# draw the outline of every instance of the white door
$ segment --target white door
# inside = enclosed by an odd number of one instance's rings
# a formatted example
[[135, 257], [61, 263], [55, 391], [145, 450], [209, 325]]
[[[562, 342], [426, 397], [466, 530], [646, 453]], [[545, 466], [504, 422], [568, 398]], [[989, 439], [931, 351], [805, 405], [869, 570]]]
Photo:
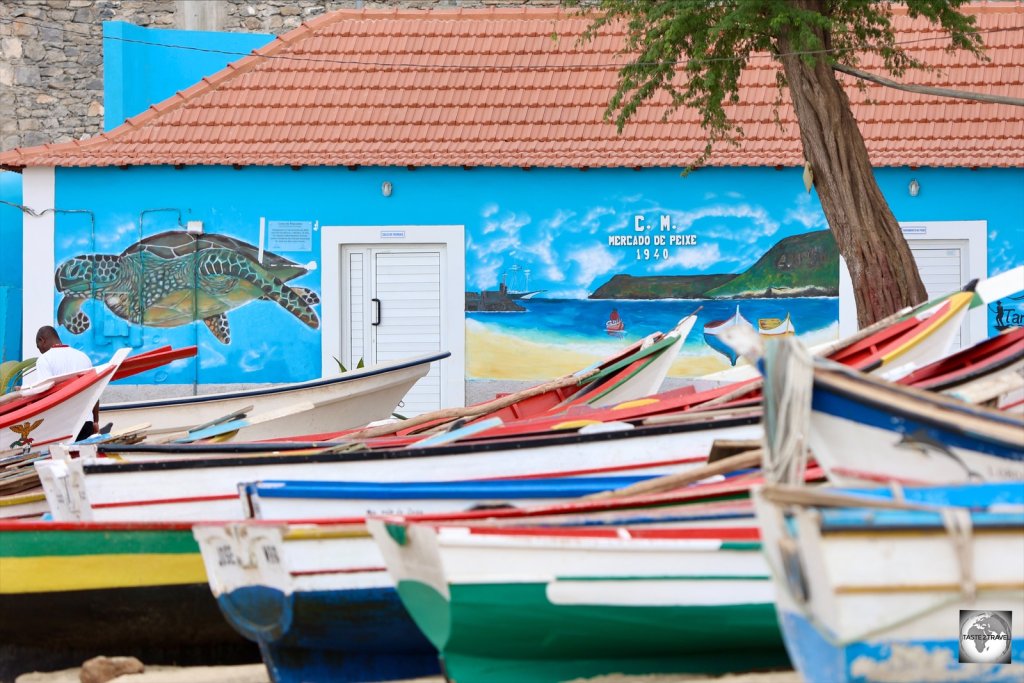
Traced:
[[[967, 240], [928, 240], [921, 239], [908, 241], [922, 280], [926, 288], [928, 298], [932, 299], [960, 289], [969, 279], [967, 271], [967, 258], [968, 244]], [[956, 351], [971, 344], [969, 324], [966, 318], [949, 351]]]
[[[441, 245], [418, 245], [387, 247], [364, 245], [342, 246], [342, 361], [350, 370], [362, 360], [365, 365], [384, 363], [440, 351], [442, 347], [442, 266], [445, 247]], [[418, 381], [395, 412], [407, 417], [441, 408], [442, 364], [433, 363], [427, 376]]]
[[327, 225], [320, 228], [322, 323], [321, 365], [324, 377], [337, 373], [336, 357], [349, 369], [363, 359], [364, 364], [446, 351], [452, 356], [433, 364], [429, 375], [420, 382], [396, 412], [410, 415], [442, 407], [447, 408], [462, 406], [465, 401], [465, 228], [461, 225], [397, 225], [375, 226]]

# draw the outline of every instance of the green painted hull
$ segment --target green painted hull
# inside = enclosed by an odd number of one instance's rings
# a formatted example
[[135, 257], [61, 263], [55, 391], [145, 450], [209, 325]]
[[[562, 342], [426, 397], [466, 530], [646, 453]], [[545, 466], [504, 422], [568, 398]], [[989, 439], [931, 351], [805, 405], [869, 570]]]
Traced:
[[549, 683], [605, 674], [702, 673], [715, 674], [790, 666], [772, 604], [652, 607], [585, 605], [553, 605], [546, 597], [546, 584], [484, 584], [452, 586], [450, 602], [432, 588], [416, 581], [405, 581], [398, 584], [399, 595], [417, 623], [441, 654], [447, 676], [455, 683]]

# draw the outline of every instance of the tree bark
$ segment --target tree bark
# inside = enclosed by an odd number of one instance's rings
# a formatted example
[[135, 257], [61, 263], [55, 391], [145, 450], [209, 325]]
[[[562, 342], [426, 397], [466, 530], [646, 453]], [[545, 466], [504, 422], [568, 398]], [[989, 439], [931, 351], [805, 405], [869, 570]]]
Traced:
[[[876, 181], [865, 144], [845, 93], [824, 56], [815, 56], [813, 64], [808, 64], [795, 50], [787, 34], [783, 33], [778, 40], [779, 57], [791, 92], [805, 157], [811, 164], [814, 182], [824, 214], [849, 269], [855, 295], [859, 328], [863, 327], [909, 306], [926, 300], [926, 292], [908, 244]], [[819, 0], [798, 0], [796, 4], [820, 12], [824, 11]], [[826, 49], [830, 47], [829, 37], [818, 30]]]

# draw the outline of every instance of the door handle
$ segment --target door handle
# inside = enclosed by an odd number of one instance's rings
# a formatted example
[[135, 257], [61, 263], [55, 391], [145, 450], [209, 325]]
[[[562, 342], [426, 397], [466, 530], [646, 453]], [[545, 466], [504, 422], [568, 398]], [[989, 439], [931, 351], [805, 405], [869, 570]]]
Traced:
[[371, 298], [371, 302], [374, 304], [373, 316], [371, 324], [372, 326], [376, 326], [380, 325], [381, 321], [381, 300], [377, 298]]

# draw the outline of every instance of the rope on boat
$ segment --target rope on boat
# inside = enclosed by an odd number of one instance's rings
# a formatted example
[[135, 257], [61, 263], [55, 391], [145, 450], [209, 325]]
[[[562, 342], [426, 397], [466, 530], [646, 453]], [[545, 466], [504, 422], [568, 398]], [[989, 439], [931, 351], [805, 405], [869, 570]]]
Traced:
[[773, 484], [781, 483], [792, 484], [802, 483], [807, 463], [807, 436], [809, 428], [813, 375], [813, 359], [805, 347], [793, 338], [785, 337], [771, 340], [766, 344], [764, 380], [764, 424], [766, 455], [763, 467], [766, 481]]
[[977, 589], [976, 578], [974, 572], [974, 560], [972, 531], [973, 527], [970, 510], [962, 508], [942, 508], [941, 513], [943, 524], [949, 534], [959, 566], [962, 595], [969, 600], [975, 600]]

